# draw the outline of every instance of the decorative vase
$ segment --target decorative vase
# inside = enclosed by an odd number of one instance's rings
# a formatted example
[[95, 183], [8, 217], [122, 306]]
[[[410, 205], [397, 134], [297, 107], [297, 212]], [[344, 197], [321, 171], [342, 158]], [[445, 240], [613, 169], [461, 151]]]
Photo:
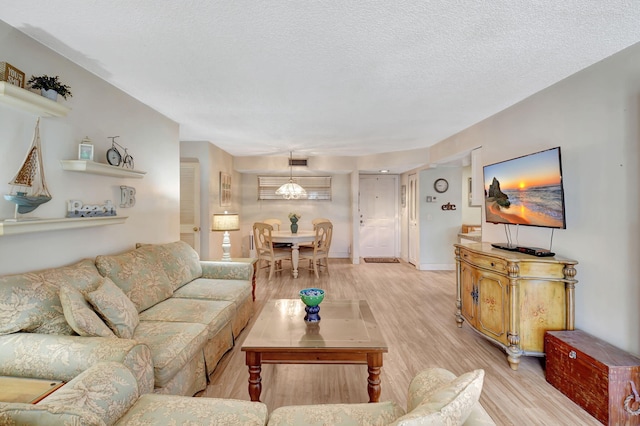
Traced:
[[51, 100], [56, 101], [57, 101], [58, 92], [52, 89], [44, 90], [46, 89], [41, 89], [41, 95]]
[[321, 303], [324, 298], [325, 294], [324, 290], [316, 288], [310, 288], [306, 289], [300, 290], [299, 295], [302, 301], [306, 305], [305, 310], [306, 314], [304, 320], [307, 324], [312, 323], [319, 322], [321, 319], [319, 315], [320, 308], [319, 304]]
[[296, 217], [292, 217], [291, 219], [290, 217], [291, 224], [290, 229], [291, 227], [291, 232], [294, 234], [296, 234], [298, 229], [298, 223], [297, 225], [298, 220]]

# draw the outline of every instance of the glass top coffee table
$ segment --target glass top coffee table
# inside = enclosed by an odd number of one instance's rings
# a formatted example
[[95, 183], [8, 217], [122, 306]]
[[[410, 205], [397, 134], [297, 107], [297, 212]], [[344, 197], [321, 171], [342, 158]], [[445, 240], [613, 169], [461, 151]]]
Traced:
[[323, 301], [320, 305], [320, 321], [316, 323], [307, 323], [303, 320], [305, 313], [305, 305], [298, 299], [280, 299], [267, 301], [240, 349], [246, 353], [246, 361], [249, 371], [249, 393], [252, 401], [259, 401], [261, 392], [261, 364], [366, 364], [368, 368], [368, 386], [369, 402], [378, 402], [380, 395], [380, 372], [383, 362], [383, 355], [388, 349], [366, 300], [349, 300]]

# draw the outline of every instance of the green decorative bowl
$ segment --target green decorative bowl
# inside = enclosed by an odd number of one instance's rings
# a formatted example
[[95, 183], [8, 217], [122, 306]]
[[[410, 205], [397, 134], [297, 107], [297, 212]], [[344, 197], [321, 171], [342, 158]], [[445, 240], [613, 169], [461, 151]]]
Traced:
[[299, 295], [302, 301], [305, 305], [309, 307], [313, 307], [317, 306], [321, 303], [324, 298], [325, 293], [324, 290], [316, 288], [308, 288], [306, 289], [300, 290]]

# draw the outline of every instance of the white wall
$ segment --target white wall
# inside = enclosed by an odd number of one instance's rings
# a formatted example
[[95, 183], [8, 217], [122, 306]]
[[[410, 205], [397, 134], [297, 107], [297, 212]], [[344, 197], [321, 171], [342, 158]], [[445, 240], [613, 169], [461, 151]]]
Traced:
[[[68, 199], [78, 199], [88, 204], [103, 204], [108, 198], [118, 206], [120, 202], [120, 184], [136, 187], [136, 204], [132, 209], [117, 208], [118, 215], [129, 217], [125, 224], [81, 229], [0, 236], [0, 274], [15, 273], [72, 263], [83, 258], [122, 251], [134, 247], [136, 242], [166, 242], [179, 239], [179, 166], [178, 125], [170, 120], [0, 21], [0, 60], [6, 61], [26, 73], [27, 79], [33, 74], [59, 75], [62, 81], [72, 87], [73, 97], [62, 102], [73, 109], [66, 117], [42, 119], [40, 125], [46, 177], [53, 199], [28, 215], [46, 218], [60, 218], [65, 217]], [[105, 162], [105, 152], [111, 146], [107, 136], [120, 135], [119, 141], [134, 156], [136, 168], [148, 172], [143, 179], [124, 179], [62, 171], [60, 159], [77, 159], [78, 143], [87, 135], [94, 141], [96, 161]], [[37, 116], [0, 103], [0, 192], [7, 193], [11, 190], [8, 183], [19, 167], [31, 142]], [[0, 219], [13, 217], [15, 204], [0, 198]]]
[[[455, 263], [453, 253], [453, 246], [456, 242], [462, 221], [462, 210], [461, 203], [464, 198], [461, 192], [462, 168], [456, 167], [439, 167], [421, 171], [418, 176], [419, 182], [419, 194], [418, 204], [420, 227], [420, 270], [448, 270], [455, 269]], [[435, 192], [434, 183], [439, 177], [447, 180], [449, 184], [448, 190], [443, 193]], [[442, 207], [448, 204], [455, 206], [455, 210], [443, 210]], [[427, 196], [435, 197], [434, 201], [427, 202]]]
[[[288, 213], [295, 212], [303, 215], [298, 223], [300, 229], [312, 230], [311, 221], [315, 218], [327, 218], [332, 221], [334, 228], [330, 257], [343, 258], [350, 258], [352, 223], [352, 211], [351, 176], [344, 174], [332, 175], [332, 200], [270, 200], [258, 201], [258, 175], [246, 173], [242, 174], [241, 203], [242, 209], [240, 218], [243, 235], [250, 235], [253, 223], [269, 218], [276, 218], [282, 220], [283, 227], [289, 226]], [[247, 252], [249, 246], [245, 243]]]
[[[639, 194], [640, 172], [640, 43], [570, 77], [439, 144], [431, 152], [433, 161], [457, 151], [468, 150], [479, 144], [483, 145], [482, 160], [485, 165], [548, 148], [561, 145], [568, 229], [555, 231], [552, 250], [559, 255], [577, 260], [576, 313], [576, 326], [625, 350], [640, 354], [640, 282]], [[543, 228], [519, 227], [520, 244], [545, 247], [549, 245], [551, 231]], [[504, 241], [503, 226], [483, 223], [483, 241]]]

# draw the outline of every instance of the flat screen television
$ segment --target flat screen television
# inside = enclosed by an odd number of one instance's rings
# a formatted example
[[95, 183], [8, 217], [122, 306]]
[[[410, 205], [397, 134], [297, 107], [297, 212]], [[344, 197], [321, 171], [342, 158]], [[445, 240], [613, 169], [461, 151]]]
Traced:
[[489, 165], [483, 167], [485, 196], [485, 218], [488, 223], [522, 225], [565, 229], [566, 225], [560, 146], [524, 156]]

